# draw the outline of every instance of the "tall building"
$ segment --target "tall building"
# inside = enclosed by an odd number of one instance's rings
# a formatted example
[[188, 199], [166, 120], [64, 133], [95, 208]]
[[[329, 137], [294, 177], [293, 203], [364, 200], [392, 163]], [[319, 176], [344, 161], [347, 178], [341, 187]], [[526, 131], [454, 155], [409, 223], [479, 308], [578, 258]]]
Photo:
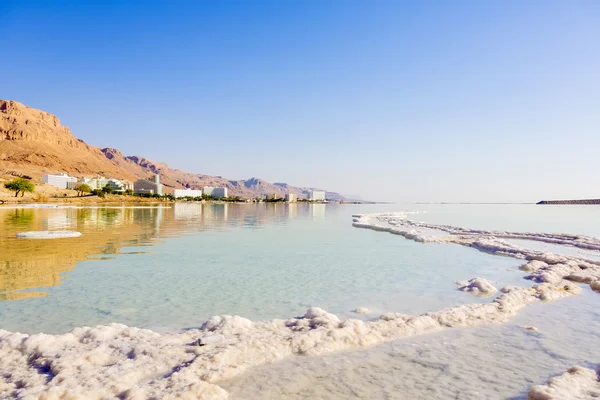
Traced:
[[203, 191], [199, 189], [197, 190], [189, 188], [185, 188], [187, 189], [175, 189], [173, 192], [174, 197], [176, 198], [191, 197], [195, 198], [196, 197], [202, 197], [203, 193]]
[[292, 193], [287, 193], [285, 196], [285, 201], [290, 202], [296, 202], [297, 200], [297, 195]]
[[203, 194], [207, 196], [213, 196], [213, 192], [215, 188], [214, 187], [206, 186], [203, 189]]
[[44, 174], [42, 177], [42, 182], [61, 189], [67, 189], [69, 184], [73, 182], [77, 182], [77, 178], [69, 176], [65, 173], [61, 173], [57, 174]]
[[311, 201], [325, 201], [325, 193], [324, 191], [310, 190], [308, 194], [308, 199]]
[[228, 197], [228, 189], [223, 187], [218, 187], [220, 188], [214, 188], [212, 192], [212, 196], [214, 197], [221, 198]]
[[159, 174], [154, 176], [154, 182], [146, 179], [138, 179], [134, 184], [134, 193], [141, 194], [145, 193], [163, 195], [163, 186], [160, 182]]

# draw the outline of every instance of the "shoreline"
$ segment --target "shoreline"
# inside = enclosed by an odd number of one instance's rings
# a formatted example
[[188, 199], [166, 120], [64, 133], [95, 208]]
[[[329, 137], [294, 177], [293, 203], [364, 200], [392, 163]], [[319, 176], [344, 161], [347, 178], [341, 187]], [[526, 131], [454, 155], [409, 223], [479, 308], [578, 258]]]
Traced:
[[535, 204], [538, 205], [600, 205], [600, 199], [584, 199], [582, 200], [551, 200], [549, 201], [543, 200]]

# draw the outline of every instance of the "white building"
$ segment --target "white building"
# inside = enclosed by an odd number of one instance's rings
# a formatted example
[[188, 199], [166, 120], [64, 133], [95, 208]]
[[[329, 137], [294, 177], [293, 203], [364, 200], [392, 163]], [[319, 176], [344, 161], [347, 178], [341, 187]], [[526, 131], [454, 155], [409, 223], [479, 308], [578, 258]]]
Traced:
[[223, 187], [218, 187], [220, 188], [214, 188], [212, 192], [212, 196], [217, 198], [221, 198], [228, 197], [228, 189]]
[[203, 193], [203, 191], [198, 189], [198, 190], [187, 188], [185, 189], [175, 189], [173, 192], [174, 197], [177, 198], [190, 197], [194, 198], [198, 197], [202, 197]]
[[149, 180], [145, 179], [138, 179], [134, 184], [134, 193], [141, 194], [146, 194], [144, 193], [163, 195], [163, 186], [160, 182], [159, 175], [155, 175], [153, 182]]
[[77, 178], [69, 176], [63, 172], [59, 174], [44, 174], [42, 177], [42, 182], [61, 189], [67, 189], [70, 182], [77, 182]]
[[203, 188], [203, 194], [207, 196], [213, 196], [213, 192], [215, 188], [213, 187], [207, 186]]
[[297, 195], [292, 193], [287, 193], [285, 196], [285, 201], [290, 202], [296, 202], [297, 200]]
[[310, 190], [308, 194], [308, 199], [311, 201], [325, 201], [325, 192], [323, 191]]
[[107, 186], [111, 188], [114, 191], [124, 191], [127, 189], [131, 189], [131, 182], [121, 181], [117, 179], [107, 178], [98, 176], [94, 178], [84, 178], [78, 181], [68, 183], [68, 188], [72, 189], [76, 189], [79, 185], [83, 184], [87, 184], [92, 190], [100, 190]]

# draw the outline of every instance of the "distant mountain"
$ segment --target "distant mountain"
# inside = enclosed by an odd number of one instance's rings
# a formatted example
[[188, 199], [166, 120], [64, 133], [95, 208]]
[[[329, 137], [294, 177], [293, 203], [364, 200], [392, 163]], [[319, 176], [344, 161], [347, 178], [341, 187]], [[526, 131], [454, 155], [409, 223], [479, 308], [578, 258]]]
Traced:
[[357, 195], [343, 195], [344, 199], [348, 201], [362, 201], [364, 200], [361, 196]]
[[[303, 188], [292, 186], [286, 183], [270, 183], [257, 177], [246, 180], [230, 180], [220, 177], [192, 173], [170, 168], [167, 164], [153, 161], [139, 156], [125, 156], [117, 148], [100, 148], [89, 145], [74, 136], [67, 127], [62, 126], [58, 118], [46, 112], [31, 108], [14, 101], [0, 100], [0, 174], [7, 175], [24, 174], [40, 179], [42, 174], [64, 172], [77, 176], [90, 176], [101, 175], [133, 181], [139, 177], [147, 178], [159, 173], [162, 184], [170, 188], [201, 188], [205, 186], [228, 187], [230, 196], [253, 197], [274, 194], [283, 197], [287, 192], [297, 194], [300, 198], [306, 197], [308, 190], [315, 188]], [[334, 192], [327, 192], [327, 199], [340, 200], [344, 197]]]

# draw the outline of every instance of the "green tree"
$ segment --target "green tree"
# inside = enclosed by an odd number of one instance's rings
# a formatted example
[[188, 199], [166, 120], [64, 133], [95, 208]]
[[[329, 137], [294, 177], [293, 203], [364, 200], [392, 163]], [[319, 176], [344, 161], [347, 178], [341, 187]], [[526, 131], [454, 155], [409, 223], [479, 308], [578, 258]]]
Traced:
[[27, 179], [21, 178], [17, 178], [12, 181], [8, 182], [4, 184], [5, 188], [10, 190], [15, 191], [15, 196], [16, 198], [20, 192], [23, 198], [24, 193], [28, 192], [33, 193], [35, 189], [35, 185]]
[[78, 185], [75, 189], [78, 193], [79, 198], [80, 197], [83, 196], [84, 193], [91, 193], [92, 191], [91, 187], [87, 184], [80, 184], [82, 185]]
[[103, 190], [99, 189], [94, 189], [92, 192], [92, 194], [97, 196], [101, 198], [104, 198], [105, 196], [105, 192]]
[[104, 192], [106, 194], [111, 194], [113, 193], [113, 189], [108, 185], [107, 185], [102, 188], [102, 192]]

